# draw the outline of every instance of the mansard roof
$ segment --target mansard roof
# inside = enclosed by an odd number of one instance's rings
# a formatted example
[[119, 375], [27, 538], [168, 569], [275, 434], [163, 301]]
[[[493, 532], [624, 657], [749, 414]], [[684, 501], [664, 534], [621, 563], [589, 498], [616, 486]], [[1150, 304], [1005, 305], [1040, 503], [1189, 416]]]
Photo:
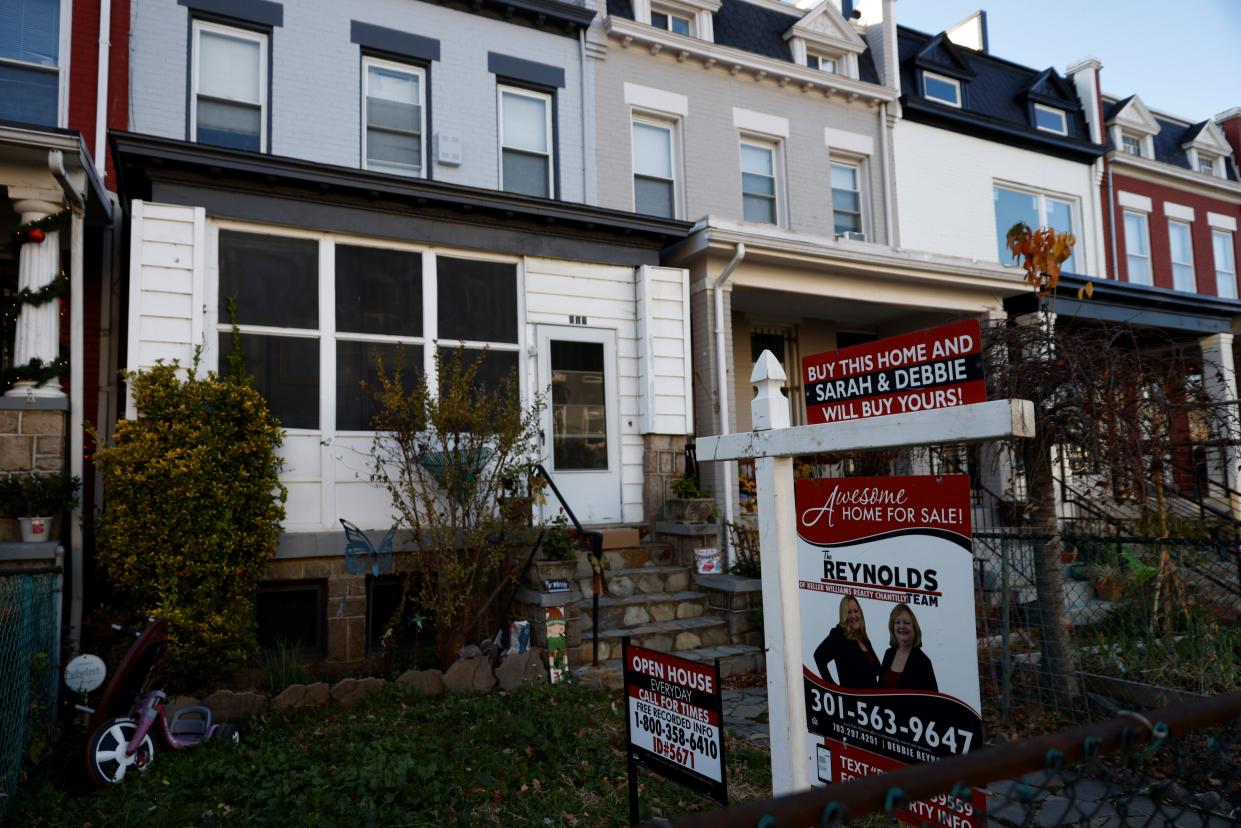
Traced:
[[[1073, 86], [1052, 68], [1037, 70], [954, 44], [942, 33], [935, 35], [897, 26], [903, 110], [907, 119], [1007, 143], [1073, 160], [1088, 162], [1104, 153], [1105, 147], [1090, 142], [1088, 125]], [[957, 108], [925, 98], [922, 94], [921, 74], [923, 70], [955, 77], [962, 82], [962, 106]], [[1032, 110], [1035, 101], [1064, 110], [1069, 133], [1066, 137], [1040, 130], [1034, 126]]]

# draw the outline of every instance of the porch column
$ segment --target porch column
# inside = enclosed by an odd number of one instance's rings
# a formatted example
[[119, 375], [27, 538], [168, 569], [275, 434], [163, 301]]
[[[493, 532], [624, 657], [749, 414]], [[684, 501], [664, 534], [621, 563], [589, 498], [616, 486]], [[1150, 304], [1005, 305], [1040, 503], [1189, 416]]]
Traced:
[[[48, 365], [59, 356], [59, 302], [51, 301], [39, 306], [23, 305], [17, 321], [13, 364], [20, 367], [36, 357]], [[60, 272], [59, 231], [49, 231], [41, 243], [28, 242], [21, 245], [19, 253], [18, 289], [38, 290], [50, 284]], [[62, 209], [61, 194], [57, 191], [10, 187], [9, 194], [23, 224], [43, 218]], [[19, 381], [5, 394], [9, 397], [63, 398], [65, 394], [58, 379], [54, 378], [40, 386], [29, 380]]]
[[[1231, 443], [1241, 439], [1241, 424], [1237, 421], [1241, 413], [1237, 406], [1238, 395], [1232, 346], [1234, 337], [1232, 333], [1219, 333], [1199, 339], [1203, 363], [1203, 374], [1205, 390], [1215, 409], [1212, 426], [1213, 438]], [[1239, 451], [1236, 445], [1210, 447], [1207, 452], [1208, 479], [1217, 484], [1221, 483], [1227, 487], [1224, 495], [1234, 517], [1241, 518], [1241, 495], [1238, 491], [1238, 467]]]

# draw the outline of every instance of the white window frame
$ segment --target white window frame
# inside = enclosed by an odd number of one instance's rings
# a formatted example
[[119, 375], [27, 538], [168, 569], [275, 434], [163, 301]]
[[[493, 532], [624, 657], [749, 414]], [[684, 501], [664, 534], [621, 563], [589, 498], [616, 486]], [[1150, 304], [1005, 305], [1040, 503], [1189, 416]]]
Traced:
[[[993, 196], [996, 189], [1003, 189], [1036, 197], [1038, 205], [1040, 226], [1050, 226], [1048, 222], [1048, 200], [1064, 203], [1069, 206], [1073, 226], [1071, 230], [1077, 241], [1071, 255], [1074, 267], [1079, 269], [1084, 267], [1084, 248], [1082, 244], [1084, 237], [1081, 206], [1080, 200], [1076, 197], [1060, 193], [1036, 189], [1031, 187], [999, 180], [992, 181]], [[1010, 257], [1002, 257], [1001, 264], [1016, 267], [1016, 264]], [[993, 212], [992, 218], [995, 222], [996, 218]]]
[[[1033, 105], [1036, 129], [1054, 134], [1067, 136], [1068, 132], [1067, 111], [1037, 103]], [[1061, 128], [1057, 129], [1043, 125], [1038, 123], [1038, 114], [1040, 113], [1049, 114], [1059, 118]]]
[[[677, 18], [687, 22], [687, 33], [683, 36], [696, 37], [697, 27], [696, 15], [670, 6], [658, 3], [652, 3], [650, 10], [650, 25], [673, 34], [682, 34], [672, 30], [672, 19]], [[668, 20], [668, 26], [658, 26], [654, 21], [654, 14], [663, 14]]]
[[[631, 177], [634, 181], [631, 191], [634, 212], [637, 212], [636, 180], [638, 176], [637, 169], [636, 144], [632, 138], [633, 125], [638, 123], [668, 130], [669, 136], [673, 199], [673, 218], [681, 218], [684, 211], [682, 160], [680, 141], [681, 126], [680, 120], [669, 116], [649, 113], [631, 109], [630, 123], [631, 127]], [[656, 177], [647, 175], [643, 177], [655, 179]]]
[[[1120, 151], [1125, 154], [1135, 157], [1143, 157], [1142, 137], [1125, 132], [1121, 132], [1121, 142]], [[1133, 142], [1133, 146], [1136, 151], [1131, 152], [1128, 147], [1129, 141]]]
[[[1122, 210], [1122, 231], [1124, 235], [1126, 254], [1126, 270], [1127, 278], [1130, 283], [1150, 286], [1154, 285], [1154, 274], [1150, 238], [1149, 215], [1142, 210]], [[1131, 216], [1139, 218], [1145, 235], [1145, 254], [1135, 253], [1129, 239], [1127, 218]], [[1135, 279], [1133, 267], [1129, 261], [1133, 259], [1145, 260], [1146, 266], [1146, 271], [1143, 279]]]
[[[205, 327], [216, 335], [207, 337], [204, 346], [204, 363], [213, 370], [219, 370], [220, 356], [218, 346], [219, 334], [228, 334], [232, 329], [231, 320], [222, 320], [219, 315], [219, 231], [224, 230], [253, 234], [316, 240], [319, 246], [318, 270], [319, 324], [317, 329], [291, 328], [238, 324], [238, 333], [319, 339], [320, 343], [319, 391], [320, 397], [319, 429], [286, 428], [292, 434], [326, 434], [357, 437], [374, 435], [373, 430], [337, 430], [336, 425], [336, 345], [338, 341], [373, 342], [379, 344], [404, 344], [423, 347], [422, 367], [431, 389], [438, 388], [435, 355], [436, 346], [511, 352], [518, 353], [518, 376], [521, 400], [530, 401], [521, 354], [525, 352], [526, 335], [524, 290], [525, 274], [523, 260], [513, 256], [407, 243], [361, 236], [310, 231], [227, 220], [211, 219], [208, 223], [208, 265], [204, 287], [206, 298]], [[378, 248], [422, 255], [422, 336], [343, 332], [337, 332], [335, 287], [336, 249], [337, 245]], [[515, 265], [516, 286], [517, 342], [440, 340], [437, 311], [437, 261], [439, 256]]]
[[66, 129], [68, 122], [68, 110], [71, 46], [71, 32], [72, 0], [59, 0], [59, 21], [57, 65], [53, 68], [42, 64], [31, 63], [23, 60], [0, 57], [0, 64], [50, 73], [54, 71], [57, 75], [57, 96], [55, 128]]
[[[925, 99], [957, 108], [962, 108], [963, 104], [962, 100], [963, 92], [962, 85], [960, 80], [935, 73], [922, 70], [922, 92]], [[928, 78], [948, 84], [956, 90], [956, 101], [950, 101], [939, 97], [933, 96], [928, 93], [926, 81]]]
[[[1194, 223], [1169, 217], [1168, 222], [1169, 246], [1169, 256], [1171, 264], [1174, 291], [1197, 293], [1196, 272], [1194, 266], [1194, 254], [1192, 232]], [[1179, 261], [1174, 258], [1172, 239], [1174, 225], [1184, 226], [1188, 245], [1189, 261]], [[1177, 266], [1189, 268], [1189, 285], [1183, 288], [1179, 283]]]
[[[266, 152], [268, 148], [267, 128], [268, 124], [268, 81], [270, 77], [270, 69], [268, 65], [268, 38], [267, 34], [247, 29], [228, 26], [208, 21], [195, 19], [192, 23], [192, 44], [189, 141], [197, 143], [197, 106], [199, 94], [200, 68], [200, 38], [202, 31], [213, 32], [234, 38], [254, 41], [259, 44], [258, 90], [260, 117], [259, 152]], [[252, 105], [248, 100], [245, 104]]]
[[[1217, 165], [1216, 158], [1212, 156], [1199, 151], [1196, 158], [1197, 164], [1197, 173], [1213, 177], [1217, 177]], [[1202, 169], [1204, 165], [1210, 168], [1208, 170]]]
[[[840, 57], [823, 54], [807, 49], [806, 62], [810, 68], [830, 74], [840, 74], [841, 64], [842, 59]], [[823, 62], [831, 63], [831, 68], [825, 68]], [[809, 64], [813, 59], [814, 65]]]
[[362, 62], [361, 140], [363, 169], [371, 169], [368, 148], [368, 136], [370, 127], [368, 119], [369, 70], [371, 66], [418, 77], [419, 97], [418, 104], [420, 116], [419, 130], [420, 148], [420, 170], [418, 174], [402, 173], [386, 168], [375, 168], [380, 172], [414, 178], [428, 178], [427, 163], [428, 159], [426, 127], [427, 121], [426, 102], [427, 96], [425, 68], [411, 64], [392, 61], [363, 55]]
[[[497, 82], [496, 92], [497, 122], [499, 151], [497, 159], [498, 163], [498, 178], [501, 190], [505, 190], [503, 176], [503, 155], [506, 148], [504, 141], [504, 102], [503, 97], [505, 93], [545, 101], [545, 127], [547, 138], [548, 180], [548, 199], [556, 199], [555, 176], [556, 136], [553, 130], [553, 108], [556, 100], [551, 93], [535, 91], [522, 87]], [[514, 148], [516, 152], [536, 154], [529, 150]]]
[[831, 167], [835, 165], [849, 167], [854, 170], [858, 197], [859, 219], [860, 231], [867, 241], [871, 239], [868, 203], [866, 195], [867, 188], [864, 184], [866, 172], [866, 159], [849, 156], [841, 156], [833, 154], [829, 159], [829, 193], [832, 197], [832, 235], [836, 236], [834, 215], [836, 210], [834, 196], [835, 188], [831, 184]]
[[[1217, 295], [1224, 298], [1237, 299], [1238, 295], [1236, 264], [1235, 241], [1234, 232], [1218, 228], [1212, 228], [1212, 248], [1213, 264], [1215, 272]], [[1227, 270], [1221, 268], [1221, 263], [1216, 255], [1216, 243], [1221, 237], [1224, 241], [1224, 245], [1229, 253], [1231, 269]], [[1229, 286], [1227, 290], [1222, 289], [1225, 284]]]
[[741, 207], [740, 216], [743, 221], [750, 221], [745, 218], [744, 205], [745, 194], [743, 182], [744, 171], [740, 162], [740, 146], [749, 145], [771, 150], [772, 155], [773, 190], [775, 221], [771, 224], [764, 222], [751, 222], [767, 226], [784, 227], [785, 211], [782, 203], [784, 196], [784, 178], [782, 167], [782, 139], [771, 136], [742, 132], [738, 139], [739, 156], [738, 181], [742, 186], [741, 193]]

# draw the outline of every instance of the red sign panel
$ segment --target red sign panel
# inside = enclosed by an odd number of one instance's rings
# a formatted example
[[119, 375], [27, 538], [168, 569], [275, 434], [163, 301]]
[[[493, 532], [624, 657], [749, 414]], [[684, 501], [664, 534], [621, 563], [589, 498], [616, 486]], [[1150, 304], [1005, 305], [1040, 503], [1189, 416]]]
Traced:
[[803, 361], [803, 377], [808, 423], [832, 422], [914, 412], [984, 402], [986, 394], [982, 363], [981, 328], [979, 320], [965, 320], [960, 322], [807, 357]]

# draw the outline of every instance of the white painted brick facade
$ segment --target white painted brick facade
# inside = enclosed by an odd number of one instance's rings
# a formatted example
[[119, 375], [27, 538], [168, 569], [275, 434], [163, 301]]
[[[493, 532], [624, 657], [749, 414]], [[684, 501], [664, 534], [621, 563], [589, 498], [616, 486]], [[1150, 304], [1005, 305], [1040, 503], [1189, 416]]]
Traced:
[[[497, 142], [496, 77], [488, 71], [488, 51], [564, 68], [566, 85], [556, 93], [559, 191], [562, 200], [584, 201], [580, 47], [578, 39], [423, 2], [388, 0], [342, 3], [331, 0], [301, 0], [283, 3], [284, 21], [272, 34], [269, 46], [271, 77], [271, 154], [348, 167], [361, 167], [361, 49], [351, 41], [351, 19], [440, 40], [442, 59], [430, 64], [430, 129], [453, 131], [463, 139], [464, 161], [459, 167], [433, 165], [432, 176], [438, 180], [490, 189], [498, 188], [499, 170]], [[180, 139], [187, 138], [190, 11], [172, 0], [134, 0], [130, 45], [132, 127], [135, 132]]]

